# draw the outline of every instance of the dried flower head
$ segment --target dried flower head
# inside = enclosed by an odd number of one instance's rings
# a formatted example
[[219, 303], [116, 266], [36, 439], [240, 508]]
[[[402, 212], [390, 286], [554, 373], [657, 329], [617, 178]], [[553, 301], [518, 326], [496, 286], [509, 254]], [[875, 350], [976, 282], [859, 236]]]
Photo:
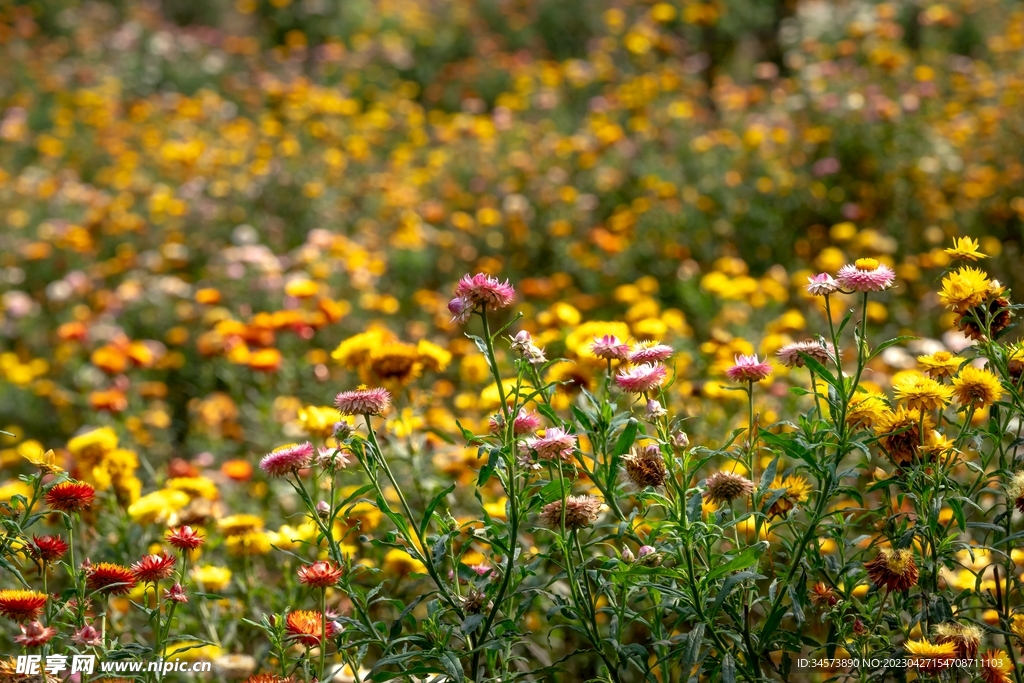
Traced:
[[842, 267], [837, 274], [836, 280], [841, 287], [858, 292], [868, 292], [881, 291], [891, 287], [895, 279], [895, 272], [890, 268], [874, 259], [868, 258], [859, 259], [853, 264], [849, 264]]
[[[565, 502], [564, 520], [566, 529], [577, 530], [590, 526], [599, 517], [602, 504], [600, 499], [591, 495], [568, 496]], [[557, 500], [544, 506], [541, 511], [540, 516], [542, 523], [551, 528], [561, 528], [563, 515], [563, 500]]]
[[883, 587], [891, 591], [903, 592], [916, 585], [918, 578], [918, 569], [911, 550], [905, 549], [881, 548], [878, 556], [864, 565], [870, 579], [876, 586]]
[[833, 607], [838, 603], [839, 597], [833, 588], [824, 582], [816, 582], [809, 591], [809, 597], [813, 604], [820, 606], [824, 606]]
[[[985, 339], [990, 335], [995, 338], [1008, 328], [1014, 315], [1010, 300], [1003, 296], [996, 296], [986, 303], [962, 313], [957, 317], [956, 325], [965, 335], [972, 339], [977, 340]], [[984, 329], [980, 326], [978, 321], [982, 321], [983, 325], [988, 318], [988, 329]]]
[[785, 345], [775, 353], [781, 363], [787, 367], [805, 367], [804, 355], [812, 358], [819, 363], [824, 364], [834, 359], [834, 350], [831, 343], [822, 343], [812, 340], [807, 340]]
[[649, 487], [658, 488], [664, 485], [667, 478], [667, 471], [665, 462], [659, 447], [655, 445], [650, 445], [639, 448], [634, 448], [622, 459], [625, 478], [640, 491]]
[[748, 496], [755, 488], [755, 484], [746, 477], [727, 471], [718, 471], [707, 478], [703, 495], [708, 501], [715, 503], [729, 503], [734, 500]]
[[771, 376], [772, 372], [772, 367], [768, 361], [759, 361], [756, 355], [739, 355], [735, 357], [735, 364], [726, 371], [726, 375], [730, 381], [747, 383], [750, 382], [759, 382]]
[[260, 468], [270, 476], [279, 477], [285, 476], [300, 469], [310, 466], [314, 451], [313, 443], [305, 442], [300, 444], [287, 444], [276, 448], [261, 459], [259, 464]]
[[952, 643], [955, 645], [958, 659], [974, 659], [977, 654], [983, 633], [982, 629], [973, 624], [950, 621], [938, 624], [934, 629], [935, 639], [936, 644]]
[[659, 363], [647, 363], [622, 370], [615, 378], [615, 382], [620, 388], [629, 393], [642, 394], [649, 392], [659, 387], [664, 383], [667, 373], [667, 368]]
[[350, 462], [348, 455], [346, 452], [338, 448], [326, 447], [321, 447], [317, 449], [316, 460], [317, 465], [322, 469], [329, 472], [335, 472], [346, 467]]
[[391, 395], [385, 388], [368, 388], [362, 387], [355, 390], [342, 392], [335, 397], [335, 404], [342, 415], [380, 415], [387, 411], [391, 403]]
[[1018, 471], [1013, 474], [1011, 479], [1006, 486], [1006, 490], [1007, 498], [1013, 501], [1016, 508], [1024, 514], [1024, 471]]
[[298, 575], [300, 583], [315, 588], [323, 588], [335, 585], [341, 578], [343, 572], [341, 568], [326, 560], [321, 560], [299, 568]]

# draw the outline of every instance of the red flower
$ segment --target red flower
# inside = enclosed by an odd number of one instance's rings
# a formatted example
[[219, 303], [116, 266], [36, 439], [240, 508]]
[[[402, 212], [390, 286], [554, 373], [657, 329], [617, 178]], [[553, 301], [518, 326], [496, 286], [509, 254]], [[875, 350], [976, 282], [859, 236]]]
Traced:
[[46, 535], [41, 537], [33, 536], [30, 548], [32, 556], [45, 562], [53, 562], [60, 559], [69, 550], [69, 545], [59, 536]]
[[176, 561], [176, 557], [163, 553], [160, 554], [148, 555], [138, 562], [131, 566], [131, 570], [136, 580], [144, 583], [151, 582], [155, 582], [169, 577], [173, 572]]
[[298, 571], [298, 576], [301, 583], [313, 587], [326, 587], [335, 585], [342, 576], [342, 569], [336, 566], [329, 561], [317, 561], [310, 565], [301, 567]]
[[26, 647], [35, 647], [46, 644], [50, 640], [57, 634], [57, 629], [53, 627], [44, 627], [39, 621], [33, 621], [27, 625], [21, 625], [22, 635], [15, 637], [14, 641]]
[[46, 602], [47, 598], [45, 594], [30, 590], [9, 589], [0, 591], [0, 615], [18, 622], [34, 620], [40, 615]]
[[[297, 610], [288, 613], [286, 621], [286, 629], [289, 635], [298, 642], [309, 647], [319, 646], [325, 630], [323, 625], [324, 617], [320, 611]], [[338, 633], [338, 629], [335, 623], [328, 619], [326, 623], [326, 637], [330, 638]]]
[[102, 562], [87, 568], [87, 588], [91, 591], [96, 591], [110, 595], [123, 595], [129, 593], [137, 582], [135, 575], [131, 569], [115, 563]]
[[166, 540], [174, 547], [182, 551], [193, 550], [202, 546], [206, 539], [199, 535], [189, 526], [183, 526], [173, 531], [166, 536]]
[[91, 506], [95, 495], [94, 487], [84, 482], [72, 481], [67, 481], [55, 484], [46, 494], [45, 499], [52, 509], [67, 512], [76, 512], [86, 509]]
[[167, 601], [172, 601], [180, 603], [187, 603], [188, 599], [186, 589], [179, 583], [175, 583], [172, 588], [163, 592], [163, 599]]

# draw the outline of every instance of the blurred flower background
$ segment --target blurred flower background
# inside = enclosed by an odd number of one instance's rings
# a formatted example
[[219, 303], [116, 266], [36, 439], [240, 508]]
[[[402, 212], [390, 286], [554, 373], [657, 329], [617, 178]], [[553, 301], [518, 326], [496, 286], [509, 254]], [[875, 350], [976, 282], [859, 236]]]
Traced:
[[[383, 386], [394, 398], [382, 437], [408, 454], [398, 474], [418, 481], [420, 504], [453, 480], [468, 503], [479, 466], [477, 448], [462, 445], [462, 429], [486, 435], [504, 396], [525, 388], [497, 385], [486, 360], [447, 305], [462, 274], [485, 272], [516, 283], [516, 309], [544, 365], [544, 381], [559, 381], [551, 406], [566, 413], [584, 390], [598, 392], [607, 366], [590, 345], [605, 336], [671, 346], [674, 381], [666, 394], [696, 444], [721, 447], [734, 427], [747, 427], [746, 394], [725, 389], [737, 355], [761, 359], [828, 327], [819, 302], [805, 289], [810, 276], [844, 267], [891, 274], [894, 287], [865, 308], [875, 338], [918, 337], [873, 357], [863, 378], [873, 393], [853, 398], [865, 425], [878, 417], [870, 399], [892, 389], [918, 396], [922, 385], [900, 383], [900, 373], [924, 364], [933, 378], [956, 375], [972, 333], [957, 311], [976, 306], [957, 291], [1024, 289], [1021, 246], [1024, 231], [1024, 4], [1003, 0], [900, 1], [750, 0], [185, 0], [113, 1], [20, 0], [0, 4], [0, 430], [0, 501], [33, 491], [20, 479], [52, 448], [52, 467], [72, 471], [122, 511], [116, 526], [126, 547], [158, 542], [167, 525], [204, 524], [217, 541], [218, 561], [197, 560], [189, 575], [212, 594], [253, 575], [252, 558], [317, 534], [308, 520], [304, 529], [257, 463], [282, 442], [333, 439], [341, 416], [330, 404], [342, 389]], [[808, 386], [802, 371], [776, 365], [757, 398], [761, 426], [805, 399], [786, 390]], [[348, 535], [346, 552], [396, 576], [425, 571], [417, 557], [397, 548], [382, 552]], [[360, 501], [339, 524], [366, 531], [387, 523], [376, 505]], [[946, 290], [939, 283], [951, 260], [980, 252], [988, 274], [960, 271]], [[203, 634], [226, 654], [255, 636], [241, 624], [238, 632]], [[783, 513], [807, 498], [809, 485], [781, 480]], [[828, 314], [837, 325], [860, 297], [835, 293]], [[504, 498], [482, 500], [489, 517], [506, 515]], [[632, 387], [665, 379], [645, 375], [637, 362]], [[214, 604], [223, 614], [256, 616], [236, 606]], [[510, 364], [514, 355], [504, 343], [496, 354]]]

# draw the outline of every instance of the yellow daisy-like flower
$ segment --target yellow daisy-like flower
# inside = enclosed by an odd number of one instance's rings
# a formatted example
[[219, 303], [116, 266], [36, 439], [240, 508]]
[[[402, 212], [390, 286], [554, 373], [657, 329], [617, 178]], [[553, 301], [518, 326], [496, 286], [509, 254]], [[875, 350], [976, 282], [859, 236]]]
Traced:
[[953, 389], [936, 381], [924, 375], [916, 373], [909, 373], [897, 379], [893, 386], [894, 395], [898, 401], [906, 404], [908, 408], [930, 411], [943, 408], [952, 400]]
[[958, 312], [962, 312], [979, 305], [984, 301], [989, 293], [990, 282], [985, 272], [971, 267], [965, 267], [949, 273], [942, 281], [942, 287], [939, 293], [939, 299], [943, 305]]
[[984, 683], [1010, 683], [1013, 679], [1014, 666], [1013, 661], [1005, 650], [992, 649], [985, 652], [981, 658], [981, 663], [979, 673], [981, 678]]
[[[879, 437], [878, 443], [897, 467], [912, 463], [915, 456], [920, 450], [922, 417], [921, 411], [916, 409], [910, 409], [900, 406], [894, 411], [884, 411], [874, 425], [874, 431]], [[930, 416], [926, 412], [923, 417], [923, 426], [928, 434], [933, 428], [934, 424]]]
[[299, 421], [307, 434], [324, 438], [332, 435], [335, 423], [343, 419], [338, 410], [332, 407], [324, 406], [323, 407], [310, 405], [301, 409], [298, 414]]
[[219, 531], [226, 536], [235, 536], [255, 531], [259, 531], [263, 529], [265, 523], [262, 517], [250, 514], [237, 514], [222, 518], [217, 523]]
[[161, 489], [140, 498], [129, 506], [127, 511], [130, 518], [140, 524], [163, 522], [167, 520], [172, 514], [181, 510], [187, 506], [191, 499], [190, 495], [183, 490]]
[[270, 535], [264, 531], [250, 531], [237, 535], [228, 536], [225, 543], [229, 555], [237, 557], [262, 555], [268, 554], [272, 549]]
[[1024, 612], [1017, 612], [1012, 615], [1011, 624], [1011, 631], [1020, 638], [1024, 640]]
[[966, 365], [952, 381], [952, 389], [958, 402], [962, 405], [983, 408], [989, 406], [1001, 397], [1003, 390], [998, 377], [989, 370]]
[[40, 446], [39, 448], [18, 449], [20, 454], [33, 465], [41, 470], [51, 474], [59, 474], [66, 471], [57, 464], [56, 455], [52, 449], [43, 452]]
[[855, 426], [872, 426], [889, 408], [888, 398], [880, 392], [874, 391], [854, 393], [849, 405], [846, 419], [848, 424]]
[[194, 498], [200, 497], [211, 501], [219, 499], [219, 492], [215, 483], [211, 480], [205, 477], [180, 477], [169, 479], [166, 483], [166, 488], [178, 491], [182, 491]]
[[452, 354], [442, 347], [423, 339], [418, 342], [417, 349], [422, 367], [429, 372], [443, 372], [451, 362], [452, 358]]
[[979, 251], [979, 242], [969, 237], [954, 238], [954, 246], [943, 251], [953, 258], [961, 258], [966, 260], [975, 261], [989, 257], [987, 255]]
[[921, 640], [908, 640], [903, 646], [915, 669], [928, 673], [935, 673], [947, 670], [950, 662], [957, 657], [957, 649], [955, 643], [949, 642], [938, 644], [923, 639]]
[[337, 348], [332, 352], [331, 357], [343, 366], [354, 369], [364, 364], [369, 357], [371, 351], [387, 343], [395, 341], [395, 334], [383, 328], [375, 327], [341, 342]]
[[785, 493], [773, 504], [768, 513], [770, 517], [784, 516], [799, 503], [806, 502], [812, 488], [805, 478], [792, 475], [783, 478], [777, 475], [770, 486], [771, 490], [784, 489]]
[[223, 590], [230, 584], [232, 576], [231, 570], [225, 567], [221, 567], [209, 565], [204, 565], [193, 568], [190, 573], [191, 577], [205, 590], [215, 592]]
[[378, 346], [370, 351], [368, 360], [370, 369], [374, 375], [385, 385], [392, 383], [403, 385], [408, 383], [420, 375], [422, 367], [420, 363], [420, 355], [416, 346], [400, 342], [393, 342]]
[[947, 351], [938, 351], [933, 354], [920, 356], [916, 359], [922, 367], [924, 371], [929, 377], [936, 378], [951, 377], [956, 374], [965, 359], [954, 355]]

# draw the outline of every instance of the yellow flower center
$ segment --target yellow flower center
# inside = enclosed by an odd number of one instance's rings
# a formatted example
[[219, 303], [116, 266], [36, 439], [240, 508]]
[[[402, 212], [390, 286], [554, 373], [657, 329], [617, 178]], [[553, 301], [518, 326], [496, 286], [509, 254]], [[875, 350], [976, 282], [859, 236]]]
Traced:
[[880, 265], [878, 261], [872, 258], [862, 258], [855, 261], [855, 265], [859, 270], [866, 271], [875, 271]]

